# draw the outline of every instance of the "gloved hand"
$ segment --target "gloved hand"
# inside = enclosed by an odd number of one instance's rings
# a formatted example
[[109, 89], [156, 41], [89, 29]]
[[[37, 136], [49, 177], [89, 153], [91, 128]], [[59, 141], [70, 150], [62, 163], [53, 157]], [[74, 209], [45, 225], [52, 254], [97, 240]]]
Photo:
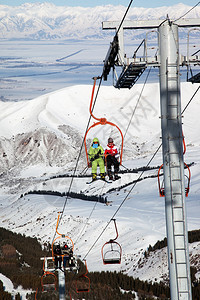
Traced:
[[94, 159], [98, 159], [99, 157], [99, 153], [97, 153], [94, 157]]

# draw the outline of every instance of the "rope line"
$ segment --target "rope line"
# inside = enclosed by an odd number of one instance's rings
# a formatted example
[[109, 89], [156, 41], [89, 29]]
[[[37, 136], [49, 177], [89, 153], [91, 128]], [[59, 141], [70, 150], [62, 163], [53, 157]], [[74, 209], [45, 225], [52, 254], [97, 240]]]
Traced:
[[[96, 244], [107, 228], [112, 220], [116, 215], [123, 205], [126, 200], [127, 200], [128, 196], [129, 196], [136, 185], [137, 183], [140, 179], [144, 173], [145, 171], [143, 170], [139, 176], [137, 180], [133, 185], [130, 190], [117, 209], [107, 224], [98, 237], [88, 251], [84, 257], [84, 259], [86, 258]], [[162, 145], [161, 143], [160, 145], [154, 153], [153, 155], [147, 164], [146, 167], [147, 168], [154, 158], [161, 147]]]
[[[112, 220], [116, 215], [128, 197], [131, 193], [139, 179], [141, 178], [144, 172], [145, 171], [142, 171], [137, 180], [137, 182], [135, 182], [130, 190], [115, 212], [112, 217], [103, 230], [99, 236], [86, 254], [84, 258], [85, 259], [88, 255], [95, 245], [107, 228]], [[84, 139], [83, 138], [82, 142], [78, 157], [76, 161], [76, 163], [72, 177], [68, 190], [67, 194], [60, 217], [57, 228], [58, 227], [60, 223], [64, 213], [69, 195], [78, 165], [84, 143]], [[151, 70], [151, 67], [146, 78], [141, 92], [134, 110], [124, 136], [126, 135], [132, 119], [134, 115], [140, 99]], [[124, 15], [117, 31], [116, 36], [121, 27], [128, 12], [133, 1], [134, 0], [131, 0]], [[100, 88], [102, 81], [102, 75], [100, 78], [100, 82], [98, 88], [92, 108], [92, 112], [94, 108]], [[162, 145], [161, 143], [160, 145], [154, 153], [153, 155], [147, 164], [146, 166], [147, 168], [158, 152]], [[199, 2], [179, 18], [174, 21], [176, 21], [182, 18], [192, 10], [199, 5], [200, 1]], [[184, 109], [182, 113], [184, 112], [200, 88], [200, 86], [199, 86], [190, 100]], [[89, 216], [87, 221], [91, 218], [91, 216], [96, 206], [97, 202], [96, 202]], [[85, 132], [86, 134], [87, 129], [88, 129], [91, 118], [90, 114]], [[87, 224], [87, 222], [81, 232], [82, 233], [85, 228]], [[53, 239], [54, 240], [56, 234], [56, 230]], [[78, 240], [77, 238], [76, 243]]]
[[180, 17], [173, 22], [175, 22], [179, 20], [189, 13], [191, 11], [200, 4], [200, 1], [190, 9], [184, 14]]
[[118, 29], [115, 36], [117, 35], [121, 27], [128, 12], [133, 1], [134, 0], [131, 0], [124, 15], [122, 19]]
[[141, 91], [136, 104], [131, 117], [129, 121], [128, 125], [124, 134], [124, 140], [126, 136], [126, 135], [132, 121], [134, 115], [137, 108], [143, 92], [144, 90], [144, 88], [147, 82], [147, 80], [150, 74], [151, 70], [152, 67], [149, 68], [151, 69], [149, 69], [146, 77]]
[[[58, 227], [59, 225], [61, 220], [65, 209], [71, 188], [73, 181], [73, 177], [72, 177], [66, 198], [65, 202], [64, 203], [63, 209], [59, 220]], [[116, 36], [120, 29], [128, 12], [131, 5], [133, 1], [134, 0], [131, 0], [123, 17], [120, 24], [118, 29], [115, 35]], [[81, 154], [84, 143], [84, 139], [83, 138], [82, 143], [79, 153], [76, 163], [74, 171], [72, 176], [74, 176], [76, 172], [78, 164]], [[93, 105], [91, 111], [93, 111], [97, 98], [101, 84], [102, 81], [103, 71], [102, 74], [100, 78], [100, 82], [98, 88]], [[88, 128], [89, 128], [89, 124], [91, 119], [91, 115], [90, 115], [86, 129], [85, 133], [86, 133]], [[56, 233], [57, 232], [55, 232], [53, 240], [54, 240]], [[103, 191], [103, 188], [102, 189]]]
[[[130, 190], [127, 194], [124, 199], [119, 206], [107, 224], [102, 231], [93, 244], [85, 255], [84, 258], [85, 259], [94, 247], [107, 228], [112, 220], [116, 215], [119, 211], [128, 197], [131, 193], [135, 187], [137, 183], [141, 178], [144, 172], [144, 169], [139, 176], [137, 180], [133, 185]], [[194, 97], [197, 93], [200, 88], [200, 86], [199, 86], [183, 110], [182, 113], [183, 114], [191, 102], [194, 98]], [[161, 143], [147, 164], [146, 167], [147, 168], [153, 160], [156, 155], [160, 149], [162, 145], [162, 143]]]
[[183, 110], [181, 114], [183, 114], [193, 99], [197, 93], [200, 88], [200, 84], [199, 86], [196, 90], [191, 98]]
[[[80, 158], [84, 143], [84, 138], [83, 138], [81, 146], [76, 163], [70, 183], [67, 194], [63, 207], [57, 227], [59, 227], [59, 225], [61, 221], [63, 215], [67, 202], [72, 185], [75, 175]], [[96, 91], [95, 99], [93, 104], [92, 111], [93, 111], [97, 98], [100, 88], [102, 81], [102, 77], [100, 77], [100, 80], [97, 92]], [[88, 121], [85, 132], [86, 134], [88, 127], [89, 129], [90, 119], [91, 121], [91, 116], [90, 114]], [[52, 242], [55, 238], [56, 234], [56, 231], [55, 231]]]

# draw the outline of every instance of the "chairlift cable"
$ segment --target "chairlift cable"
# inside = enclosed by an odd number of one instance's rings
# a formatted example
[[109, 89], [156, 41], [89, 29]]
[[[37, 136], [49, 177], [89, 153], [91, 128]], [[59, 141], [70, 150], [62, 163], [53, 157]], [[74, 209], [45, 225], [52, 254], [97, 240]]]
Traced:
[[180, 17], [173, 22], [175, 22], [180, 19], [184, 17], [186, 16], [184, 15], [186, 15], [196, 7], [200, 4], [200, 1], [190, 9], [184, 14]]
[[[72, 185], [75, 175], [76, 171], [77, 171], [78, 163], [80, 159], [80, 158], [84, 143], [84, 138], [83, 138], [79, 153], [77, 158], [76, 163], [70, 183], [66, 197], [63, 207], [58, 224], [58, 226], [56, 227], [58, 227], [62, 218], [67, 202]], [[100, 80], [98, 88], [96, 94], [92, 109], [92, 111], [93, 111], [97, 98], [101, 84], [102, 81], [102, 77], [100, 77]], [[86, 133], [88, 129], [91, 118], [91, 116], [90, 114], [88, 121], [85, 132]], [[54, 240], [56, 235], [56, 230], [55, 232], [52, 240]]]
[[118, 29], [115, 36], [117, 35], [121, 27], [128, 12], [133, 1], [134, 0], [131, 0], [124, 15], [122, 19]]
[[[121, 208], [125, 201], [127, 200], [128, 196], [129, 196], [136, 185], [137, 183], [140, 179], [145, 171], [143, 170], [136, 181], [133, 185], [130, 190], [125, 197], [113, 215], [98, 237], [88, 251], [85, 255], [84, 258], [85, 259], [94, 247], [107, 228], [112, 220], [113, 220], [118, 212]], [[146, 167], [147, 168], [150, 164], [158, 152], [162, 145], [161, 143], [160, 145], [154, 153], [153, 155], [147, 164]]]
[[146, 84], [151, 71], [152, 66], [151, 68], [150, 66], [150, 68], [145, 79], [142, 89], [139, 96], [133, 112], [129, 121], [128, 125], [124, 134], [124, 140], [126, 136], [126, 135], [132, 121], [134, 115], [138, 106], [140, 100], [143, 92], [144, 90], [144, 88]]
[[[125, 197], [113, 215], [98, 237], [88, 251], [85, 255], [84, 258], [85, 259], [94, 247], [107, 228], [112, 220], [116, 215], [119, 211], [126, 200], [133, 190], [137, 183], [139, 179], [141, 179], [142, 176], [144, 172], [144, 170], [143, 170], [136, 181], [133, 185], [130, 190]], [[162, 143], [161, 143], [154, 153], [153, 155], [147, 164], [146, 167], [147, 168], [150, 164], [160, 149], [162, 145]], [[189, 105], [200, 88], [200, 86], [199, 86], [183, 110], [182, 113], [183, 114]]]
[[199, 90], [200, 88], [200, 84], [199, 86], [194, 93], [191, 98], [188, 102], [187, 104], [183, 110], [181, 114], [183, 114], [193, 99]]
[[[98, 202], [99, 201], [95, 201], [95, 203], [92, 209], [88, 218], [87, 219], [85, 224], [79, 234], [74, 244], [76, 244], [80, 239], [81, 235], [84, 231], [86, 227], [88, 222], [90, 219], [95, 209]], [[104, 183], [100, 193], [99, 192], [100, 197], [102, 194], [103, 188], [104, 190], [105, 183], [104, 181]]]
[[200, 53], [200, 49], [198, 50], [192, 54], [191, 55], [191, 56], [195, 56], [199, 51]]
[[75, 242], [75, 245], [80, 239], [81, 234], [84, 232], [84, 231], [90, 218], [91, 218], [93, 212], [98, 202], [99, 201], [96, 201], [91, 211], [89, 216], [86, 221], [84, 226], [80, 232]]

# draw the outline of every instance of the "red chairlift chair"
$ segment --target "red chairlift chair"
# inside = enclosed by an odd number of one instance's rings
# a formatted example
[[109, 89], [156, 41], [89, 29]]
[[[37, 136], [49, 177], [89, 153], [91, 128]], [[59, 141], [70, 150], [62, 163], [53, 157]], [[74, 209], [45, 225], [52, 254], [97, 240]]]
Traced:
[[118, 237], [118, 232], [116, 224], [116, 220], [114, 219], [113, 219], [115, 226], [116, 233], [116, 237], [114, 239], [110, 239], [110, 241], [106, 242], [103, 246], [101, 252], [102, 254], [103, 264], [107, 265], [108, 264], [119, 264], [121, 263], [122, 249], [122, 248], [118, 242], [116, 242], [116, 240]]
[[[190, 188], [191, 172], [187, 164], [185, 163], [184, 162], [185, 167], [188, 171], [188, 175], [185, 175], [186, 180], [187, 179], [185, 187], [185, 196], [188, 197], [189, 192]], [[163, 164], [162, 164], [159, 169], [158, 172], [158, 181], [159, 193], [160, 197], [164, 197], [165, 195], [164, 182], [163, 180], [161, 185], [160, 182], [160, 172], [163, 167]]]
[[[41, 284], [42, 292], [47, 291], [52, 291], [56, 290], [57, 281], [57, 277], [56, 276], [53, 272], [47, 271], [46, 272], [44, 267], [45, 265], [45, 258], [43, 264], [43, 269], [44, 273], [41, 278]], [[37, 294], [36, 292], [36, 294], [35, 297]]]
[[87, 292], [87, 294], [90, 290], [90, 280], [88, 276], [87, 277], [88, 272], [86, 260], [85, 261], [85, 267], [86, 269], [85, 273], [80, 275], [76, 281], [76, 292], [79, 293]]
[[[54, 251], [55, 245], [56, 243], [61, 241], [65, 244], [67, 244], [72, 251], [73, 254], [74, 248], [74, 244], [71, 238], [68, 236], [64, 234], [59, 233], [58, 230], [58, 226], [60, 217], [60, 213], [59, 211], [57, 222], [56, 229], [56, 233], [59, 235], [53, 240], [52, 245], [52, 260], [55, 261], [55, 255]], [[60, 254], [62, 255], [58, 255], [62, 257], [62, 261], [63, 263], [64, 258], [69, 256], [66, 254]], [[70, 269], [74, 270], [77, 269], [76, 263], [75, 266], [72, 266], [66, 269]]]
[[120, 166], [122, 163], [123, 145], [123, 136], [122, 132], [119, 127], [115, 124], [111, 122], [107, 121], [107, 119], [105, 118], [98, 118], [93, 115], [92, 111], [92, 107], [94, 94], [97, 77], [94, 77], [94, 82], [93, 87], [90, 104], [89, 110], [90, 114], [94, 119], [98, 121], [89, 127], [85, 134], [84, 139], [85, 152], [86, 152], [87, 163], [88, 167], [90, 167], [90, 163], [89, 161], [87, 147], [86, 142], [86, 138], [89, 131], [94, 127], [98, 125], [105, 125], [107, 124], [116, 127], [120, 133], [121, 137], [121, 143], [120, 160]]

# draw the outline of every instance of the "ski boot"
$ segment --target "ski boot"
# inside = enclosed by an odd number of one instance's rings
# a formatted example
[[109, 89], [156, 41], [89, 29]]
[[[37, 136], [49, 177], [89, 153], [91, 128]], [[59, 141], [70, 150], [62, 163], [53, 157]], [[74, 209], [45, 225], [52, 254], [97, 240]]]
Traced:
[[101, 180], [104, 180], [105, 182], [105, 174], [104, 173], [100, 173]]
[[98, 180], [97, 179], [97, 174], [96, 173], [92, 173], [92, 181]]
[[120, 175], [119, 177], [117, 173], [115, 173], [114, 176], [114, 180], [117, 180], [121, 178]]
[[109, 170], [108, 169], [108, 174], [109, 180], [113, 180], [113, 176], [111, 171]]

